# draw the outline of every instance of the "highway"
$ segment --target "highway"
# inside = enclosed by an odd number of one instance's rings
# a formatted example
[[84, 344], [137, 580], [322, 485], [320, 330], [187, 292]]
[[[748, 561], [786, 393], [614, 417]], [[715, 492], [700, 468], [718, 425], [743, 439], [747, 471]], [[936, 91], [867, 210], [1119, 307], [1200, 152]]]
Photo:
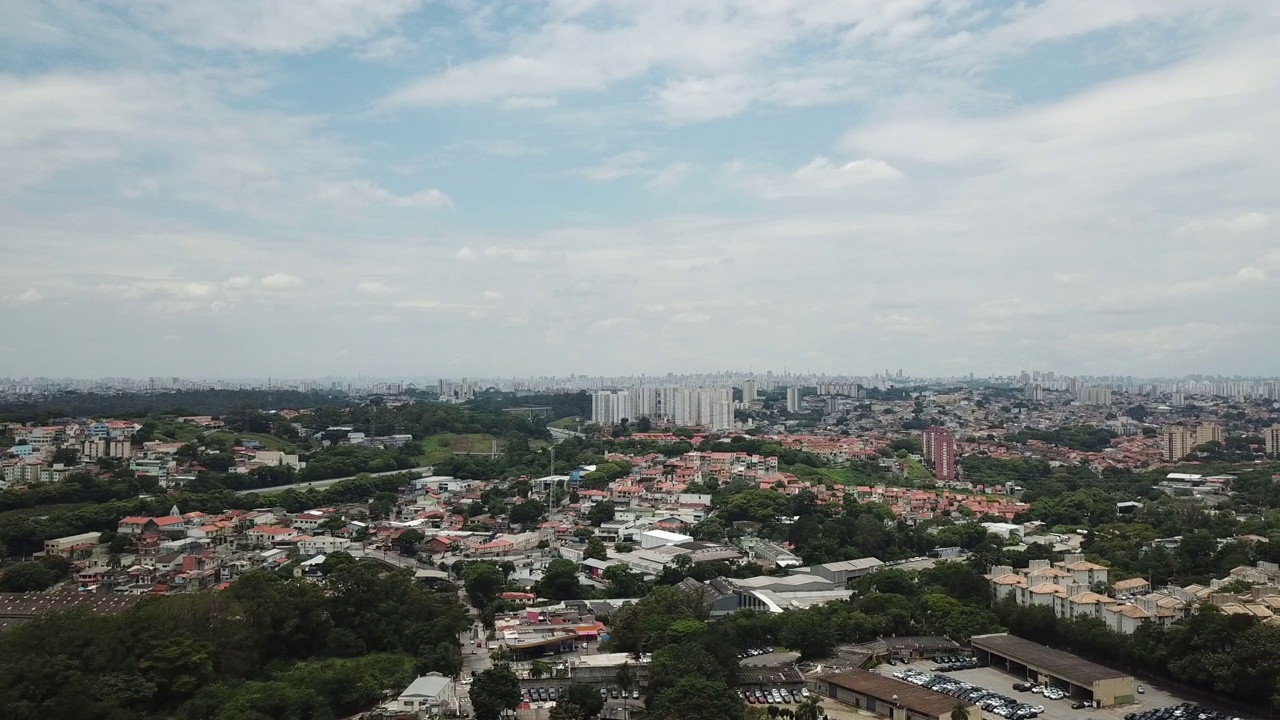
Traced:
[[[253, 493], [260, 493], [277, 492], [290, 489], [304, 490], [314, 488], [322, 488], [346, 480], [354, 479], [356, 476], [336, 478], [315, 481], [310, 483], [297, 483], [288, 485], [237, 491], [237, 494], [243, 495]], [[413, 468], [379, 473], [370, 473], [371, 478], [402, 473], [412, 473], [427, 474], [433, 471], [431, 465]]]

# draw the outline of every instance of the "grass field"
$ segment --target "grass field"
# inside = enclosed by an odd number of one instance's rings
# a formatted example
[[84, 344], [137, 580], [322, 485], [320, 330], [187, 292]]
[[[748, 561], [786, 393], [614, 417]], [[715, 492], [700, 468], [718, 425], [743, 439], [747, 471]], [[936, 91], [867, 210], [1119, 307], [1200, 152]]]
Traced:
[[[492, 451], [492, 443], [495, 438], [490, 434], [464, 434], [442, 433], [428, 437], [423, 441], [424, 447], [424, 453], [421, 457], [421, 464], [430, 465], [448, 458], [456, 453], [486, 453]], [[499, 440], [498, 447], [499, 452], [503, 449], [503, 443]]]
[[553, 427], [564, 430], [577, 431], [580, 423], [582, 419], [577, 417], [566, 417], [548, 423], [548, 427]]
[[268, 434], [258, 433], [234, 433], [229, 431], [221, 430], [209, 434], [208, 438], [214, 438], [223, 439], [228, 442], [234, 443], [238, 439], [257, 440], [265, 450], [284, 450], [287, 444], [284, 440]]

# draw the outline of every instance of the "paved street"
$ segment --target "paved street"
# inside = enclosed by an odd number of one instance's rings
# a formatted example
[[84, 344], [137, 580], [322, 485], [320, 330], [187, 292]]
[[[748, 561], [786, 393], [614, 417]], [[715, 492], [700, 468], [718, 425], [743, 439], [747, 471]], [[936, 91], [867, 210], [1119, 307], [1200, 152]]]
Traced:
[[[335, 478], [315, 481], [307, 483], [297, 483], [288, 485], [237, 491], [237, 494], [243, 495], [253, 493], [277, 492], [290, 489], [299, 489], [299, 490], [324, 488], [345, 480], [353, 479], [358, 476], [347, 476], [349, 477]], [[371, 473], [372, 478], [403, 473], [426, 473], [432, 470], [431, 465], [413, 468], [379, 473]]]

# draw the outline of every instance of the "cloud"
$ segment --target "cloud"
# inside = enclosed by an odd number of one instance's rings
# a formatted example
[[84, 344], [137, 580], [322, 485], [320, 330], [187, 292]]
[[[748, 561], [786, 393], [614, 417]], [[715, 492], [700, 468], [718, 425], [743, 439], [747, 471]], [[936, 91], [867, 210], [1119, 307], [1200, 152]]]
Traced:
[[261, 52], [292, 53], [312, 52], [334, 45], [366, 38], [426, 4], [426, 0], [379, 0], [372, 2], [355, 0], [117, 0], [116, 4], [138, 19], [184, 43], [209, 50], [245, 50]]
[[1236, 277], [1238, 280], [1246, 282], [1253, 282], [1266, 280], [1267, 276], [1264, 270], [1254, 267], [1244, 267], [1237, 272]]
[[608, 157], [598, 165], [574, 169], [571, 173], [588, 180], [595, 182], [607, 182], [630, 176], [653, 174], [653, 171], [645, 165], [650, 161], [652, 156], [646, 151], [629, 151]]
[[15, 295], [12, 295], [6, 298], [7, 303], [14, 306], [30, 305], [40, 303], [44, 301], [44, 295], [34, 288], [29, 288]]
[[818, 157], [784, 177], [747, 176], [746, 182], [749, 189], [760, 197], [771, 199], [798, 197], [828, 197], [858, 186], [900, 180], [904, 174], [889, 163], [877, 159], [866, 158], [838, 164], [824, 157]]
[[241, 289], [249, 287], [251, 284], [251, 279], [246, 276], [237, 276], [228, 279], [225, 284], [228, 288], [235, 289]]
[[368, 295], [387, 295], [395, 293], [397, 289], [379, 282], [373, 281], [367, 281], [356, 284], [355, 288], [356, 292]]
[[327, 202], [334, 202], [356, 208], [361, 208], [371, 205], [382, 205], [399, 208], [433, 209], [453, 206], [451, 199], [438, 189], [431, 188], [404, 195], [398, 195], [376, 184], [366, 180], [353, 180], [326, 184], [320, 190], [320, 197]]
[[459, 261], [469, 262], [473, 261], [477, 258], [477, 254], [469, 247], [462, 247], [456, 252], [455, 256]]
[[701, 313], [679, 313], [671, 316], [670, 321], [675, 324], [700, 324], [709, 322], [711, 318], [709, 315]]
[[275, 291], [291, 290], [300, 288], [303, 284], [302, 280], [296, 276], [281, 272], [277, 272], [264, 277], [259, 281], [259, 285], [265, 289]]
[[494, 247], [492, 246], [484, 249], [483, 256], [487, 258], [508, 259], [518, 263], [529, 263], [539, 258], [539, 252], [526, 248]]
[[1208, 220], [1193, 221], [1180, 226], [1173, 231], [1176, 236], [1195, 234], [1243, 234], [1256, 232], [1265, 229], [1270, 226], [1271, 220], [1268, 216], [1257, 212], [1250, 212], [1231, 217]]
[[645, 185], [648, 190], [667, 190], [679, 185], [692, 167], [688, 162], [675, 162], [666, 166], [651, 178]]

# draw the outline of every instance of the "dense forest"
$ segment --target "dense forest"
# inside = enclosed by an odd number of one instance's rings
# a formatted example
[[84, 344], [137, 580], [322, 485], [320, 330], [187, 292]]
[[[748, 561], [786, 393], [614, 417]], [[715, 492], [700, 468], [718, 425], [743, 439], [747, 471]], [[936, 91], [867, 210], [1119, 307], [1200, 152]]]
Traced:
[[242, 577], [227, 591], [145, 599], [129, 611], [111, 617], [78, 613], [49, 614], [0, 635], [0, 707], [6, 720], [176, 718], [195, 720], [321, 720], [344, 717], [379, 703], [388, 689], [400, 690], [418, 674], [433, 671], [455, 676], [463, 666], [457, 637], [469, 623], [454, 591], [433, 593], [416, 584], [406, 571], [387, 571], [377, 564], [349, 562], [328, 567], [323, 585], [258, 571]]
[[1034, 440], [1088, 452], [1098, 452], [1108, 447], [1117, 434], [1110, 430], [1090, 425], [1081, 425], [1077, 426], [1065, 426], [1050, 430], [1025, 429], [1006, 437], [1010, 442], [1025, 443], [1029, 440]]
[[288, 390], [193, 390], [162, 393], [86, 393], [70, 391], [33, 401], [0, 401], [0, 422], [42, 422], [53, 418], [92, 417], [138, 418], [160, 414], [221, 416], [248, 408], [262, 410], [296, 408], [340, 407], [352, 402], [345, 393], [303, 392]]

